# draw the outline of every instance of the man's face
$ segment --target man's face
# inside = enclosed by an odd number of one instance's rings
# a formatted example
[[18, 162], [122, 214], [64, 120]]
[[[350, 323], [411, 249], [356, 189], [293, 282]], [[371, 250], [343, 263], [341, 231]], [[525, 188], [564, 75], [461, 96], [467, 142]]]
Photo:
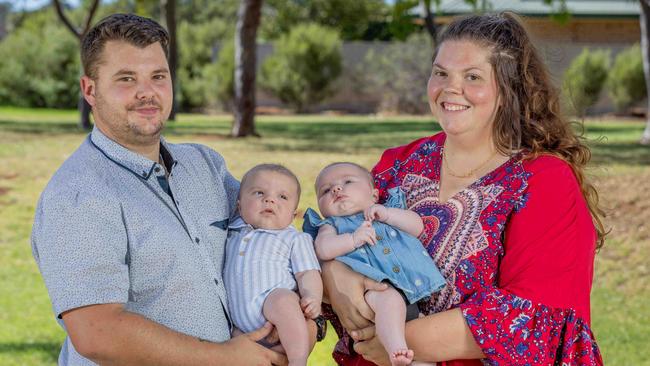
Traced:
[[94, 119], [98, 128], [111, 139], [127, 147], [155, 144], [159, 143], [160, 133], [171, 110], [173, 93], [172, 84], [168, 63], [161, 45], [157, 42], [141, 49], [124, 41], [108, 41], [105, 45], [100, 57], [95, 80], [83, 75], [81, 85], [84, 96], [92, 107]]

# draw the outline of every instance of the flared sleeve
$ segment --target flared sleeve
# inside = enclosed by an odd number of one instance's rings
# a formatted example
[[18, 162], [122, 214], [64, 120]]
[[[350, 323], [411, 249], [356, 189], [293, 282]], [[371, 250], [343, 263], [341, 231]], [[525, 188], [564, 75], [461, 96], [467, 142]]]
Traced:
[[505, 226], [504, 254], [499, 267], [497, 284], [480, 289], [461, 302], [459, 306], [476, 341], [486, 356], [485, 365], [602, 365], [602, 359], [590, 326], [590, 292], [592, 282], [596, 235], [591, 216], [576, 179], [570, 167], [558, 158], [541, 157], [527, 163], [530, 174], [527, 190]]
[[303, 216], [304, 222], [303, 220], [302, 231], [311, 235], [314, 241], [318, 233], [320, 227], [324, 224], [329, 223], [326, 219], [322, 219], [318, 213], [314, 209], [308, 208], [305, 212]]

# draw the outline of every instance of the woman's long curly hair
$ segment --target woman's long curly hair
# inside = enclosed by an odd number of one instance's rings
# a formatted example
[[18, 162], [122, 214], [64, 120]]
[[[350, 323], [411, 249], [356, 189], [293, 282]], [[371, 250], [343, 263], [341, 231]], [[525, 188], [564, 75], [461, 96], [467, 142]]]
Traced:
[[551, 82], [547, 69], [534, 46], [530, 40], [523, 24], [515, 14], [508, 12], [498, 14], [472, 15], [456, 19], [449, 24], [438, 40], [438, 45], [449, 40], [468, 40], [491, 50], [489, 62], [494, 68], [500, 103], [495, 115], [493, 130], [493, 139], [499, 152], [508, 155], [521, 150], [528, 151], [526, 158], [531, 159], [544, 154], [549, 154], [560, 158], [570, 165], [576, 177], [589, 208], [597, 233], [597, 249], [602, 246], [607, 232], [603, 224], [604, 212], [599, 206], [598, 194], [593, 184], [588, 181], [585, 175], [585, 168], [591, 157], [591, 152], [584, 142], [584, 137], [576, 132], [573, 125], [561, 113], [558, 90]]

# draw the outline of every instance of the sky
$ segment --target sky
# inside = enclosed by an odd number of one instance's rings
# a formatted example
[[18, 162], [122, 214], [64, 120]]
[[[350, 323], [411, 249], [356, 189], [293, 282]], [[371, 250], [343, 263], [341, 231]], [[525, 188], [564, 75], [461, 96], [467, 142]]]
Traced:
[[[51, 4], [52, 0], [0, 0], [0, 3], [7, 3], [12, 4], [12, 10], [16, 11], [25, 10], [31, 11], [42, 7]], [[81, 0], [68, 0], [63, 2], [73, 6], [78, 6]]]

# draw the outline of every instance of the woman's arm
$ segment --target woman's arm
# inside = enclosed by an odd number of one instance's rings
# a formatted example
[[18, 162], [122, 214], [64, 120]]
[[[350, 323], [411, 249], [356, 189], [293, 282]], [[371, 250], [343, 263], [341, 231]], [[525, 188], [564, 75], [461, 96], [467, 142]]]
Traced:
[[[486, 357], [476, 342], [460, 310], [453, 309], [410, 321], [406, 324], [406, 338], [408, 347], [414, 351], [416, 361], [435, 362], [458, 359], [478, 359]], [[374, 325], [366, 328], [350, 332], [352, 337], [356, 341], [354, 349], [366, 359], [380, 365], [390, 365], [386, 351], [375, 335]]]

